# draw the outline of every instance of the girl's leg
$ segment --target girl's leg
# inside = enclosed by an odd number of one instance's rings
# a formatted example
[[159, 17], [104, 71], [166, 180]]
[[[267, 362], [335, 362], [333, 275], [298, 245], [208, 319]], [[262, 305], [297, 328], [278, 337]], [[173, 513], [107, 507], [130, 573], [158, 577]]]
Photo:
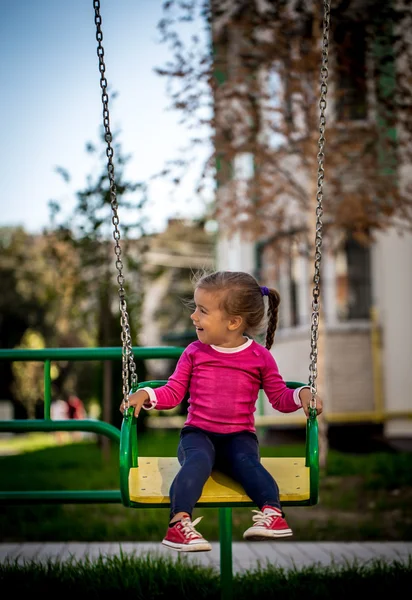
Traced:
[[277, 484], [273, 477], [263, 466], [260, 461], [260, 457], [259, 446], [257, 438], [252, 432], [242, 432], [238, 434], [225, 437], [219, 449], [216, 463], [216, 467], [229, 474], [232, 478], [241, 483], [247, 494], [260, 509], [264, 506], [270, 506], [275, 507], [282, 511], [279, 494], [279, 489]]
[[178, 513], [186, 513], [191, 517], [194, 508], [202, 493], [203, 487], [211, 473], [214, 465], [215, 457], [215, 449], [213, 444], [205, 432], [195, 428], [190, 427], [182, 430], [178, 450], [178, 459], [181, 467], [170, 487], [170, 520]]

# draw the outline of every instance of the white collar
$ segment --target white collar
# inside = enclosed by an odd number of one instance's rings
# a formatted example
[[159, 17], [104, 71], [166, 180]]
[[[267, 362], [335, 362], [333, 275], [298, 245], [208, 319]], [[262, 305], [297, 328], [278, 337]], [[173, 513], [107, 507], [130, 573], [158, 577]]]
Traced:
[[247, 348], [252, 344], [253, 340], [253, 339], [245, 337], [246, 340], [245, 343], [240, 346], [232, 348], [221, 347], [213, 345], [211, 345], [211, 349], [212, 348], [218, 352], [225, 353], [236, 353], [242, 351]]

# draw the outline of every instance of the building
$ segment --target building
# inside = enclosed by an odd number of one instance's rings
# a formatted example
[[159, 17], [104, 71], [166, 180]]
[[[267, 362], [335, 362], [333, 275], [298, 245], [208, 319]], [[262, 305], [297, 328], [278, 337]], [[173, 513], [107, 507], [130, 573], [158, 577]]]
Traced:
[[[321, 323], [320, 328], [318, 390], [325, 399], [325, 416], [329, 424], [380, 424], [386, 438], [399, 441], [412, 438], [412, 409], [409, 392], [412, 387], [412, 314], [408, 305], [412, 292], [412, 272], [408, 265], [412, 252], [412, 234], [398, 229], [405, 224], [394, 209], [412, 181], [408, 145], [402, 145], [408, 115], [388, 99], [394, 98], [399, 71], [411, 82], [411, 71], [403, 53], [395, 56], [394, 41], [411, 45], [401, 21], [396, 30], [390, 2], [351, 1], [331, 15], [329, 38], [328, 84], [325, 157], [324, 205], [321, 274]], [[262, 284], [278, 288], [281, 294], [280, 324], [275, 343], [277, 360], [286, 379], [305, 381], [309, 378], [316, 201], [319, 190], [319, 164], [314, 161], [319, 143], [319, 85], [313, 69], [321, 63], [322, 23], [310, 1], [303, 6], [291, 0], [287, 19], [281, 23], [274, 3], [245, 3], [233, 1], [225, 12], [214, 7], [213, 31], [216, 123], [217, 197], [219, 228], [217, 251], [217, 268], [247, 271], [257, 276]], [[263, 404], [267, 422], [278, 422], [267, 402]], [[264, 202], [265, 194], [276, 198], [277, 209], [271, 212], [270, 202]], [[371, 206], [377, 212], [370, 218]]]

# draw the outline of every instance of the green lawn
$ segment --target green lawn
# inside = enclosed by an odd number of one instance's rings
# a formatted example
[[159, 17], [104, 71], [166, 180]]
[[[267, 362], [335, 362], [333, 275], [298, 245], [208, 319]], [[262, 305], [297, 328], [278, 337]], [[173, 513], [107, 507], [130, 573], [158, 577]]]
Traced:
[[[175, 597], [181, 600], [220, 600], [220, 582], [218, 570], [187, 564], [184, 556], [177, 562], [162, 558], [120, 556], [100, 559], [95, 562], [77, 561], [66, 563], [51, 562], [45, 565], [32, 563], [21, 566], [16, 563], [0, 563], [0, 583], [3, 590], [12, 590], [14, 595], [26, 594], [31, 596], [36, 595], [42, 598], [54, 598], [63, 592], [63, 597], [98, 598], [112, 598], [117, 596], [139, 600], [150, 600]], [[280, 598], [284, 600], [331, 600], [346, 600], [352, 596], [385, 600], [392, 594], [412, 588], [412, 564], [394, 563], [391, 567], [378, 562], [367, 567], [321, 567], [287, 571], [272, 567], [253, 570], [233, 576], [233, 598], [237, 600], [256, 600]]]
[[[357, 455], [330, 451], [327, 472], [320, 474], [320, 503], [313, 507], [287, 507], [285, 511], [296, 540], [305, 541], [412, 540], [412, 474], [410, 453], [385, 452]], [[122, 505], [104, 504], [78, 504], [58, 505], [41, 505], [2, 506], [0, 518], [1, 541], [157, 541], [163, 538], [168, 516], [168, 509], [129, 509]], [[4, 490], [75, 489], [118, 489], [118, 446], [113, 442], [109, 459], [105, 461], [99, 447], [91, 440], [63, 445], [44, 445], [55, 439], [47, 434], [32, 434], [28, 436], [17, 435], [13, 439], [0, 442], [9, 450], [22, 453], [0, 456], [0, 488]], [[150, 431], [139, 439], [139, 450], [142, 455], [175, 455], [179, 432], [170, 431]], [[218, 510], [197, 508], [194, 516], [203, 516], [201, 532], [211, 541], [218, 540]], [[243, 532], [251, 523], [251, 509], [233, 509], [233, 540], [241, 540]], [[304, 445], [283, 445], [276, 448], [262, 446], [262, 455], [304, 455]]]

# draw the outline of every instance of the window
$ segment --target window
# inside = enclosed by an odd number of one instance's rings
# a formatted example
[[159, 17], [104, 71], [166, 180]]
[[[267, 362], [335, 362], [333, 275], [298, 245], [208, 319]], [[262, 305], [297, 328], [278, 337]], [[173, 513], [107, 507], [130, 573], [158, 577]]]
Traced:
[[362, 245], [349, 236], [344, 247], [338, 255], [336, 260], [337, 280], [337, 293], [338, 317], [341, 321], [357, 319], [369, 319], [372, 302], [371, 291], [371, 280], [370, 251], [368, 247]]
[[337, 79], [336, 102], [336, 117], [338, 121], [362, 120], [367, 117], [366, 61], [366, 38], [365, 23], [346, 21], [336, 25], [334, 33], [334, 39], [336, 47], [336, 56], [337, 63], [336, 67]]

